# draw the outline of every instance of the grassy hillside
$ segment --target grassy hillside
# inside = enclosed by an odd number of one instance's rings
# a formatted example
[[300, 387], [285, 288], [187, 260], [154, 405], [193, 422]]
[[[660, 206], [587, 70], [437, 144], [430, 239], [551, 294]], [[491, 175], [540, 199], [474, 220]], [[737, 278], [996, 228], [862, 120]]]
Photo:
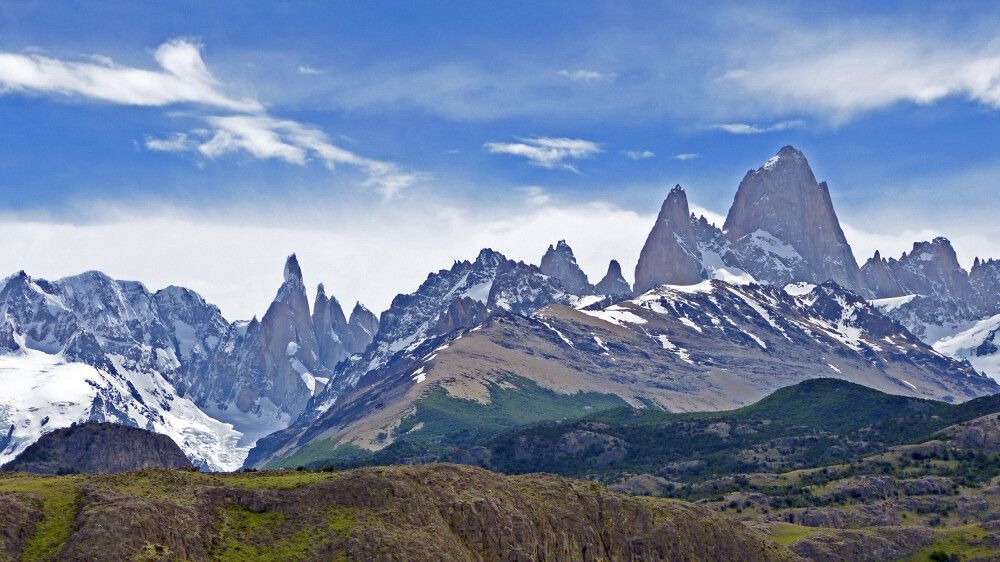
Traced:
[[499, 383], [486, 383], [489, 399], [485, 402], [454, 397], [441, 387], [436, 387], [415, 403], [413, 413], [403, 419], [395, 429], [382, 435], [382, 440], [393, 445], [378, 455], [379, 462], [372, 462], [373, 454], [354, 446], [334, 442], [314, 441], [291, 456], [279, 459], [269, 464], [266, 468], [317, 468], [332, 464], [344, 467], [371, 464], [395, 464], [416, 455], [426, 459], [442, 459], [453, 449], [472, 446], [514, 429], [546, 420], [572, 421], [596, 412], [626, 407], [626, 403], [616, 395], [591, 392], [565, 394], [546, 389], [528, 378], [504, 377]]
[[[549, 472], [613, 482], [625, 475], [651, 473], [674, 481], [689, 482], [748, 472], [776, 472], [839, 463], [882, 451], [891, 446], [926, 439], [947, 426], [1000, 409], [1000, 398], [987, 397], [956, 405], [943, 402], [892, 395], [837, 379], [813, 379], [779, 390], [752, 405], [731, 411], [676, 414], [650, 409], [615, 408], [557, 422], [541, 423], [476, 440], [476, 435], [457, 433], [448, 439], [402, 439], [383, 451], [333, 463], [340, 466], [363, 464], [391, 464], [447, 460], [476, 464], [507, 473]], [[418, 412], [411, 422], [477, 415], [431, 399], [432, 408]]]
[[337, 473], [282, 472], [221, 475], [182, 471], [148, 471], [110, 475], [42, 477], [8, 473], [0, 475], [0, 560], [347, 560], [618, 559], [649, 560], [672, 559], [769, 560], [791, 559], [790, 552], [730, 518], [685, 502], [621, 496], [593, 484], [550, 476], [512, 477], [456, 465], [429, 465], [418, 467], [369, 468]]

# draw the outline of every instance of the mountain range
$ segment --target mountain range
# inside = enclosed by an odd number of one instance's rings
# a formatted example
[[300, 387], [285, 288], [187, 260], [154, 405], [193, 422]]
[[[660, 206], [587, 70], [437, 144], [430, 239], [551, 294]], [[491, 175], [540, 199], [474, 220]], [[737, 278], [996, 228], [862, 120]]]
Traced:
[[789, 145], [743, 178], [722, 227], [692, 214], [683, 187], [669, 191], [636, 263], [634, 288], [624, 279], [620, 262], [611, 259], [605, 277], [591, 284], [565, 240], [549, 246], [537, 265], [514, 261], [491, 249], [430, 275], [414, 292], [398, 295], [379, 317], [358, 303], [349, 316], [320, 283], [310, 305], [302, 271], [294, 254], [287, 259], [277, 296], [259, 320], [231, 322], [195, 292], [177, 286], [151, 292], [138, 282], [114, 280], [96, 271], [49, 282], [20, 272], [0, 283], [0, 446], [0, 462], [8, 461], [47, 431], [82, 421], [110, 421], [152, 430], [172, 437], [197, 466], [213, 470], [322, 463], [340, 458], [369, 454], [402, 441], [437, 446], [468, 444], [526, 423], [578, 418], [597, 410], [620, 406], [674, 411], [719, 410], [747, 405], [777, 389], [809, 378], [836, 377], [895, 394], [957, 402], [1000, 391], [1000, 355], [995, 340], [1000, 327], [1000, 261], [978, 259], [966, 273], [946, 238], [917, 243], [897, 260], [875, 256], [859, 267], [838, 220], [827, 184], [817, 181], [804, 154]]

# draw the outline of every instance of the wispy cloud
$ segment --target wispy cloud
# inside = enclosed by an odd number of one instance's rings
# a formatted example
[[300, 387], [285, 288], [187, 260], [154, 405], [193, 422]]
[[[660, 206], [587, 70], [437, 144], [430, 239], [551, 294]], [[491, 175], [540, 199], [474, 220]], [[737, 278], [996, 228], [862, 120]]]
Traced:
[[373, 188], [387, 197], [393, 196], [419, 179], [419, 174], [405, 172], [392, 163], [367, 158], [331, 144], [326, 134], [320, 129], [309, 127], [293, 120], [281, 120], [262, 115], [209, 116], [205, 117], [213, 132], [194, 130], [190, 134], [175, 133], [163, 139], [147, 139], [146, 145], [150, 150], [171, 151], [195, 150], [207, 158], [215, 158], [228, 154], [242, 152], [259, 159], [274, 159], [297, 165], [304, 165], [311, 160], [318, 160], [332, 170], [339, 165], [347, 165], [360, 169], [367, 177], [361, 185]]
[[301, 74], [310, 75], [318, 75], [323, 74], [323, 71], [309, 66], [299, 66], [297, 71]]
[[653, 158], [655, 157], [655, 153], [649, 150], [637, 151], [633, 151], [624, 151], [622, 152], [628, 159], [633, 160], [641, 160]]
[[[209, 109], [191, 114], [207, 124], [212, 130], [198, 129], [187, 132], [173, 132], [161, 137], [147, 136], [143, 143], [148, 150], [159, 152], [175, 152], [196, 151], [209, 159], [236, 152], [242, 152], [259, 159], [274, 159], [302, 166], [315, 158], [331, 169], [341, 164], [359, 169], [366, 177], [361, 184], [390, 197], [419, 179], [419, 174], [403, 171], [395, 164], [364, 157], [334, 145], [322, 130], [294, 121], [270, 117], [264, 106], [255, 100], [228, 96], [202, 59], [199, 45], [183, 39], [175, 39], [162, 44], [153, 54], [161, 70], [150, 70], [116, 65], [107, 57], [91, 55], [84, 62], [59, 60], [34, 53], [24, 54], [0, 53], [0, 93], [27, 92], [60, 96], [78, 96], [121, 105], [162, 106], [190, 103]], [[300, 67], [299, 72], [318, 73], [316, 69]], [[216, 114], [220, 109], [233, 113], [226, 115]]]
[[899, 102], [909, 102], [926, 105], [951, 96], [961, 97], [1000, 110], [1000, 45], [995, 34], [988, 35], [943, 33], [930, 29], [916, 30], [894, 25], [876, 26], [835, 26], [819, 33], [801, 34], [801, 26], [792, 21], [788, 29], [773, 34], [773, 44], [763, 44], [722, 76], [721, 81], [728, 91], [772, 112], [811, 113], [842, 123], [861, 112], [887, 107]]
[[612, 80], [616, 77], [616, 73], [605, 73], [597, 71], [580, 69], [572, 70], [563, 69], [557, 72], [558, 75], [574, 81], [582, 81], [587, 82], [601, 80]]
[[696, 159], [700, 157], [700, 154], [696, 153], [682, 153], [674, 155], [670, 158], [674, 160], [685, 161]]
[[161, 138], [146, 136], [144, 144], [148, 150], [162, 152], [183, 152], [193, 150], [197, 145], [196, 141], [186, 133], [171, 133]]
[[491, 142], [485, 143], [484, 147], [488, 152], [514, 155], [526, 158], [530, 164], [551, 169], [565, 169], [579, 173], [578, 168], [566, 161], [588, 158], [602, 152], [599, 144], [581, 139], [540, 137], [534, 138], [523, 138], [519, 143], [509, 143]]
[[243, 112], [261, 111], [264, 107], [255, 100], [247, 98], [240, 99], [224, 94], [202, 59], [198, 45], [182, 39], [175, 39], [161, 45], [153, 54], [161, 70], [149, 70], [116, 65], [107, 57], [89, 56], [87, 61], [64, 61], [37, 54], [0, 53], [0, 93], [13, 91], [68, 96], [79, 96], [124, 105], [149, 106], [163, 106], [182, 103], [190, 103]]
[[761, 126], [745, 123], [728, 123], [713, 125], [712, 128], [739, 135], [747, 135], [758, 134], [781, 131], [802, 127], [804, 122], [800, 120], [790, 120], [778, 122], [767, 126]]
[[534, 206], [541, 206], [549, 204], [552, 200], [551, 196], [547, 193], [543, 187], [539, 186], [524, 186], [517, 189], [525, 194], [525, 200], [530, 204]]

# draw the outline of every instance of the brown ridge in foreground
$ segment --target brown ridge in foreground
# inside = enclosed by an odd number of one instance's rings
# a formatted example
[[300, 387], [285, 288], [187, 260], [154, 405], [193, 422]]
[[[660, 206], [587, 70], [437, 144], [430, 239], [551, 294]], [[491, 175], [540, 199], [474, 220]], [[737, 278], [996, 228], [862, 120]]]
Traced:
[[[734, 520], [703, 507], [679, 501], [632, 497], [613, 493], [596, 484], [547, 475], [506, 476], [473, 467], [439, 464], [419, 466], [366, 468], [337, 473], [281, 472], [220, 475], [183, 471], [149, 471], [111, 475], [44, 477], [19, 474], [0, 475], [0, 513], [11, 514], [0, 519], [0, 558], [19, 559], [28, 550], [45, 558], [68, 560], [129, 560], [134, 559], [239, 560], [772, 560], [795, 559], [792, 554]], [[55, 513], [59, 493], [79, 499], [60, 507], [72, 513]], [[59, 534], [58, 525], [65, 526], [65, 540], [55, 545], [45, 539]]]

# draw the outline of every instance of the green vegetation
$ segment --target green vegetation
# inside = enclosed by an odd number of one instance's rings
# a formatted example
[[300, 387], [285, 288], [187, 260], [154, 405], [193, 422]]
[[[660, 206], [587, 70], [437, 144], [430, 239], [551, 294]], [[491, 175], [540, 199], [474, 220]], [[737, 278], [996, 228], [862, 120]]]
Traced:
[[[941, 402], [890, 395], [859, 385], [835, 379], [813, 379], [779, 390], [751, 406], [731, 411], [680, 414], [623, 408], [595, 413], [573, 423], [542, 423], [510, 432], [480, 443], [491, 451], [491, 468], [514, 473], [543, 471], [613, 481], [625, 474], [656, 473], [675, 481], [692, 482], [734, 474], [758, 472], [778, 472], [843, 463], [884, 450], [888, 447], [926, 439], [945, 427], [1000, 408], [996, 398], [982, 399], [956, 406]], [[598, 445], [568, 453], [557, 445], [572, 431], [594, 432], [625, 442], [628, 451], [623, 459], [604, 465], [594, 460], [606, 451]], [[993, 467], [987, 463], [979, 471], [985, 474]], [[392, 462], [407, 460], [396, 456]]]
[[[224, 511], [220, 530], [216, 539], [216, 544], [210, 554], [212, 559], [224, 562], [238, 562], [248, 560], [267, 562], [278, 562], [304, 559], [311, 553], [329, 543], [331, 537], [320, 529], [302, 529], [300, 525], [287, 521], [285, 515], [279, 512], [256, 512], [233, 505]], [[346, 514], [341, 514], [336, 519], [336, 524], [330, 524], [331, 530], [336, 527], [338, 536], [344, 536], [353, 526], [354, 520]]]
[[22, 493], [41, 501], [42, 518], [28, 542], [22, 557], [26, 561], [46, 561], [56, 559], [65, 540], [69, 537], [78, 508], [78, 499], [80, 478], [70, 476], [58, 477], [31, 476], [19, 474], [0, 479], [0, 492]]
[[346, 463], [351, 463], [360, 458], [364, 458], [371, 455], [371, 452], [349, 443], [339, 444], [333, 440], [315, 440], [291, 455], [274, 460], [268, 463], [266, 469], [309, 467], [315, 467], [333, 464]]
[[[579, 392], [574, 394], [563, 394], [541, 387], [531, 380], [523, 377], [508, 377], [499, 384], [489, 383], [490, 400], [488, 404], [452, 397], [442, 388], [436, 388], [417, 403], [415, 414], [403, 420], [396, 432], [400, 439], [416, 443], [443, 442], [456, 445], [466, 445], [478, 442], [485, 436], [492, 436], [519, 426], [550, 420], [574, 420], [598, 411], [628, 406], [620, 397], [608, 394]], [[410, 432], [421, 423], [420, 430]]]
[[817, 533], [820, 530], [814, 527], [809, 527], [788, 523], [778, 523], [771, 526], [771, 537], [778, 545], [787, 546], [799, 540], [810, 537]]
[[417, 402], [414, 414], [402, 420], [392, 437], [392, 444], [376, 454], [349, 444], [326, 442], [314, 443], [290, 456], [271, 463], [268, 467], [310, 467], [334, 466], [343, 468], [355, 466], [401, 464], [418, 459], [425, 461], [441, 459], [457, 448], [473, 446], [512, 429], [545, 421], [557, 420], [561, 423], [576, 420], [599, 411], [627, 407], [627, 403], [618, 396], [593, 392], [562, 394], [542, 387], [530, 379], [512, 376], [488, 385], [490, 400], [486, 403], [453, 397], [443, 388], [435, 388]]
[[985, 542], [989, 534], [985, 529], [976, 525], [964, 526], [937, 530], [937, 541], [930, 546], [920, 550], [908, 560], [915, 562], [920, 561], [946, 562], [968, 560], [977, 558], [992, 559], [998, 554], [996, 548], [988, 546]]

